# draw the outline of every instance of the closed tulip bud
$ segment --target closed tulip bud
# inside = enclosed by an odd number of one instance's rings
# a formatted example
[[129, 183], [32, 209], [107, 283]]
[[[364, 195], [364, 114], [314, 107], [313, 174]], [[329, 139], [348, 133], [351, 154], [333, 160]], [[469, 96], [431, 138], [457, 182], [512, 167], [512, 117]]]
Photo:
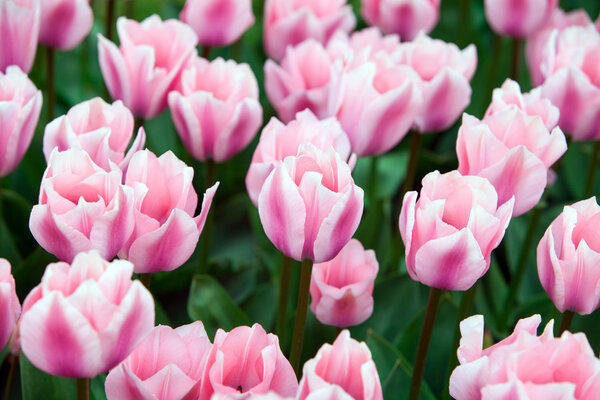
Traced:
[[361, 14], [368, 23], [376, 26], [386, 33], [396, 33], [405, 41], [409, 41], [414, 39], [421, 30], [427, 33], [431, 32], [439, 20], [440, 8], [440, 0], [361, 0]]
[[557, 6], [559, 0], [521, 0], [517, 1], [495, 0], [484, 0], [486, 18], [491, 27], [497, 34], [517, 38], [524, 38], [534, 33], [551, 15], [553, 11]]
[[40, 43], [53, 48], [57, 48], [63, 50], [69, 50], [77, 46], [87, 36], [91, 29], [93, 22], [93, 13], [88, 0], [40, 0], [41, 10], [41, 20], [39, 36]]
[[9, 65], [16, 65], [27, 74], [32, 68], [37, 48], [40, 25], [40, 0], [5, 0], [0, 3], [0, 35], [3, 39], [0, 43], [0, 71], [4, 72]]
[[16, 327], [16, 323], [19, 317], [21, 311], [21, 307], [16, 292], [14, 279], [11, 273], [11, 265], [6, 259], [0, 258], [0, 348], [3, 348], [7, 343], [11, 335]]

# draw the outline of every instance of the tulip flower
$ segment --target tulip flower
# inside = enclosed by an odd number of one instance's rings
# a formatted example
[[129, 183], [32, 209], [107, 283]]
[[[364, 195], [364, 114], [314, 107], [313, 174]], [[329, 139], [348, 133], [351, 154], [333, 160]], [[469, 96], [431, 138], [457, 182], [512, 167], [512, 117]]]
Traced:
[[38, 121], [42, 103], [42, 94], [29, 79], [26, 74], [22, 72], [18, 66], [9, 66], [4, 74], [0, 71], [0, 95], [3, 99], [0, 111], [0, 177], [6, 176], [15, 169], [21, 160], [30, 144]]
[[311, 310], [322, 324], [344, 327], [360, 324], [369, 318], [373, 311], [373, 287], [379, 267], [374, 250], [365, 250], [360, 242], [355, 239], [351, 239], [335, 258], [327, 262], [314, 264], [310, 288], [311, 300]]
[[32, 68], [37, 48], [38, 38], [40, 26], [40, 0], [5, 0], [0, 3], [0, 36], [4, 39], [0, 43], [0, 71], [5, 72], [7, 67], [11, 65], [16, 65], [27, 74]]
[[252, 0], [187, 0], [183, 9], [180, 15], [181, 20], [191, 26], [198, 36], [199, 44], [203, 46], [216, 47], [227, 46], [238, 40], [243, 33], [254, 24], [255, 20], [252, 9]]
[[68, 50], [72, 49], [82, 42], [90, 31], [93, 23], [93, 13], [88, 0], [40, 0], [41, 10], [41, 18], [39, 36], [40, 43], [52, 48], [57, 48], [63, 50]]
[[189, 26], [175, 19], [163, 21], [156, 14], [140, 22], [120, 17], [117, 21], [117, 29], [120, 41], [120, 48], [99, 34], [98, 39], [99, 62], [106, 86], [112, 97], [123, 101], [136, 117], [151, 118], [162, 112], [167, 107], [167, 98], [169, 91], [173, 90], [183, 68], [193, 56], [197, 42], [196, 34]]
[[44, 134], [44, 154], [47, 161], [55, 147], [61, 152], [70, 148], [78, 148], [86, 151], [97, 165], [108, 171], [112, 170], [111, 164], [114, 164], [125, 171], [132, 154], [144, 147], [145, 141], [145, 134], [143, 128], [140, 129], [129, 151], [124, 154], [131, 139], [134, 127], [134, 118], [130, 111], [119, 101], [109, 104], [97, 97], [91, 100], [83, 102], [71, 108], [67, 114], [56, 119], [46, 126]]
[[364, 19], [371, 25], [375, 25], [385, 32], [399, 34], [402, 40], [409, 41], [414, 39], [421, 30], [427, 33], [431, 32], [439, 20], [440, 8], [440, 0], [361, 0], [361, 13]]
[[450, 379], [450, 395], [457, 400], [500, 399], [529, 399], [533, 400], [558, 399], [590, 399], [600, 398], [600, 363], [584, 334], [566, 332], [559, 338], [553, 337], [553, 321], [549, 322], [540, 337], [535, 334], [542, 318], [538, 315], [519, 320], [511, 336], [486, 349], [482, 348], [484, 337], [484, 324], [482, 315], [476, 315], [462, 321], [460, 325], [462, 336], [457, 354], [460, 364], [453, 372]]
[[255, 205], [257, 205], [260, 191], [265, 181], [278, 162], [283, 161], [286, 157], [297, 155], [299, 147], [305, 143], [310, 143], [321, 150], [325, 151], [332, 147], [339, 154], [341, 159], [346, 160], [350, 157], [350, 143], [336, 118], [329, 118], [320, 120], [308, 109], [297, 114], [296, 119], [285, 125], [273, 117], [262, 132], [246, 177], [246, 185], [250, 198]]
[[547, 19], [551, 16], [558, 3], [558, 0], [523, 0], [517, 1], [495, 0], [485, 0], [484, 5], [486, 18], [493, 31], [499, 35], [508, 36], [515, 38], [524, 38], [529, 36], [542, 26]]
[[16, 323], [19, 317], [21, 311], [21, 307], [16, 292], [14, 279], [11, 273], [11, 265], [6, 259], [0, 258], [0, 348], [3, 348], [7, 343], [12, 333], [16, 327]]
[[154, 328], [137, 346], [124, 361], [111, 371], [106, 378], [105, 385], [108, 400], [123, 400], [146, 399], [159, 400], [198, 399], [200, 381], [208, 354], [212, 346], [201, 321], [196, 322], [176, 328], [160, 325]]
[[366, 344], [352, 339], [348, 330], [343, 330], [332, 344], [324, 344], [319, 350], [316, 356], [305, 363], [303, 369], [296, 400], [337, 399], [383, 400], [381, 385], [375, 363], [372, 359], [371, 353]]
[[94, 249], [105, 259], [112, 259], [131, 236], [134, 228], [134, 196], [133, 189], [122, 185], [122, 172], [118, 169], [107, 171], [96, 165], [86, 151], [78, 149], [71, 149], [61, 152], [55, 149], [50, 157], [47, 168], [42, 179], [38, 204], [32, 208], [29, 224], [32, 234], [42, 248], [53, 254], [60, 260], [71, 262], [77, 253]]
[[495, 189], [488, 180], [477, 176], [462, 176], [457, 170], [442, 175], [437, 170], [423, 177], [420, 197], [417, 201], [417, 192], [408, 192], [404, 198], [399, 221], [400, 232], [405, 246], [405, 255], [408, 273], [412, 279], [434, 288], [463, 291], [469, 289], [489, 268], [491, 251], [498, 246], [510, 221], [513, 209], [514, 199], [510, 199], [503, 204], [499, 202]]
[[126, 261], [118, 260], [110, 263], [101, 258], [97, 252], [77, 254], [71, 265], [61, 262], [48, 265], [42, 278], [42, 282], [31, 291], [23, 303], [23, 311], [19, 327], [22, 350], [30, 361], [39, 369], [50, 374], [74, 378], [91, 378], [112, 368], [123, 360], [152, 328], [154, 324], [154, 303], [151, 293], [138, 281], [132, 281], [133, 265]]
[[258, 100], [259, 92], [257, 81], [248, 64], [239, 64], [219, 58], [210, 62], [196, 56], [182, 73], [179, 92], [174, 91], [169, 94], [168, 102], [176, 128], [187, 150], [198, 160], [205, 161], [209, 159], [219, 162], [226, 161], [244, 149], [255, 136], [262, 123], [262, 108]]

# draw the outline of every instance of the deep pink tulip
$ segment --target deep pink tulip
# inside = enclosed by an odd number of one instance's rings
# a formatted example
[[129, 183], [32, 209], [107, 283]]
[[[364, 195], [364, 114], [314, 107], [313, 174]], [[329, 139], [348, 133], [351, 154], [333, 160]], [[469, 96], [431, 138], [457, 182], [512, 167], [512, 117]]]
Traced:
[[457, 170], [442, 175], [437, 170], [423, 177], [420, 197], [417, 201], [417, 192], [413, 191], [407, 193], [404, 198], [399, 223], [400, 231], [405, 247], [405, 255], [408, 272], [412, 279], [431, 287], [449, 290], [468, 290], [489, 268], [491, 251], [498, 246], [510, 221], [513, 209], [514, 199], [510, 199], [503, 204], [498, 201], [498, 197], [494, 188], [487, 179], [476, 176], [462, 176]]
[[0, 71], [4, 72], [9, 65], [18, 65], [25, 73], [29, 73], [32, 68], [37, 48], [38, 38], [40, 26], [40, 0], [4, 0], [0, 2], [0, 37], [2, 37], [2, 41], [0, 41]]
[[142, 149], [145, 143], [145, 132], [141, 127], [129, 151], [125, 154], [133, 133], [134, 125], [134, 118], [130, 111], [119, 100], [110, 105], [100, 98], [96, 98], [78, 104], [70, 109], [67, 114], [54, 120], [46, 126], [44, 134], [44, 154], [47, 161], [55, 147], [61, 152], [70, 148], [78, 148], [86, 151], [97, 165], [108, 171], [113, 170], [115, 165], [125, 170], [130, 159], [135, 152]]
[[211, 62], [196, 56], [181, 74], [181, 92], [174, 91], [169, 94], [168, 102], [175, 126], [186, 148], [197, 160], [204, 161], [211, 159], [217, 162], [226, 161], [244, 149], [252, 140], [262, 124], [262, 108], [258, 100], [259, 92], [257, 81], [248, 64], [236, 64], [233, 60], [225, 61], [221, 57]]
[[383, 31], [387, 33], [394, 33], [399, 34], [402, 40], [413, 40], [421, 30], [427, 33], [431, 32], [439, 20], [440, 8], [440, 0], [361, 0], [361, 13], [364, 18], [369, 24], [377, 26]]
[[278, 162], [283, 161], [286, 157], [297, 155], [300, 144], [311, 143], [321, 150], [326, 151], [332, 146], [344, 161], [350, 157], [350, 143], [347, 136], [335, 118], [319, 120], [309, 109], [296, 114], [296, 119], [285, 125], [275, 118], [271, 119], [262, 132], [246, 177], [246, 185], [250, 198], [255, 205], [257, 205], [260, 191], [265, 181]]
[[348, 330], [343, 330], [338, 336], [332, 345], [324, 344], [313, 359], [308, 360], [303, 367], [303, 373], [296, 400], [314, 399], [343, 400], [353, 399], [358, 400], [383, 400], [381, 385], [375, 363], [372, 359], [371, 353], [365, 342], [359, 342], [351, 338]]
[[101, 258], [96, 252], [78, 254], [71, 265], [61, 262], [48, 265], [39, 285], [34, 288], [25, 299], [19, 329], [22, 350], [30, 361], [39, 369], [50, 374], [75, 378], [91, 378], [112, 368], [126, 358], [136, 345], [154, 326], [154, 303], [151, 293], [138, 281], [132, 281], [133, 265], [127, 261], [117, 260], [110, 263]]
[[40, 0], [41, 10], [41, 19], [39, 35], [39, 42], [47, 46], [64, 50], [69, 50], [81, 43], [91, 30], [93, 22], [93, 13], [88, 0]]
[[488, 22], [492, 29], [499, 35], [509, 36], [515, 38], [524, 38], [529, 36], [542, 26], [552, 14], [555, 8], [557, 8], [558, 0], [484, 0], [485, 14]]
[[261, 221], [267, 236], [280, 251], [289, 257], [298, 260], [308, 259], [318, 262], [328, 261], [336, 256], [356, 231], [362, 215], [364, 191], [353, 182], [350, 168], [332, 148], [325, 152], [317, 149], [314, 145], [308, 143], [299, 147], [297, 156], [289, 156], [275, 166], [265, 181], [258, 198], [258, 208]]
[[183, 9], [180, 15], [180, 19], [192, 27], [198, 36], [199, 44], [203, 46], [214, 47], [228, 46], [238, 40], [246, 30], [254, 24], [255, 18], [252, 9], [252, 0], [187, 0]]
[[600, 210], [595, 197], [564, 207], [563, 211], [548, 227], [537, 248], [537, 266], [541, 283], [555, 305], [562, 312], [569, 310], [584, 315], [589, 314], [600, 307], [600, 293], [597, 289], [600, 284], [600, 236], [597, 229], [600, 218]]
[[11, 273], [11, 265], [6, 259], [0, 258], [0, 348], [3, 348], [7, 343], [11, 335], [16, 327], [16, 323], [19, 317], [21, 311], [21, 307], [16, 292], [14, 279]]
[[279, 60], [284, 56], [287, 46], [295, 46], [308, 39], [313, 39], [325, 45], [337, 30], [348, 32], [352, 31], [356, 24], [356, 19], [352, 11], [351, 6], [346, 4], [348, 0], [267, 0], [264, 7], [263, 39], [265, 51], [269, 57]]
[[6, 176], [16, 168], [30, 145], [39, 117], [42, 104], [42, 94], [29, 79], [26, 74], [22, 72], [18, 66], [9, 66], [4, 74], [0, 71], [0, 96], [2, 100], [0, 110], [0, 177]]
[[281, 351], [277, 336], [268, 333], [257, 323], [251, 327], [243, 326], [235, 328], [229, 332], [219, 329], [216, 333], [213, 345], [207, 359], [201, 385], [199, 400], [209, 400], [214, 393], [225, 395], [231, 399], [244, 399], [253, 394], [265, 394], [271, 391], [283, 396], [290, 397], [296, 393], [298, 386], [298, 381], [290, 364]]
[[311, 310], [321, 323], [338, 327], [346, 327], [360, 324], [369, 318], [373, 311], [373, 289], [379, 266], [373, 250], [365, 250], [361, 243], [355, 239], [351, 239], [335, 258], [327, 262], [314, 264], [310, 286], [311, 302]]
[[106, 393], [108, 400], [170, 400], [197, 399], [199, 394], [200, 382], [208, 354], [212, 346], [201, 321], [196, 322], [176, 328], [160, 325], [154, 328], [137, 346], [126, 359], [109, 373], [105, 382]]
[[502, 204], [514, 196], [515, 200], [513, 215], [518, 216], [533, 208], [539, 201], [547, 185], [548, 169], [567, 151], [566, 139], [558, 126], [550, 132], [540, 117], [528, 115], [513, 104], [504, 110], [489, 116], [480, 121], [466, 113], [458, 133], [456, 148], [459, 161], [458, 171], [466, 175], [478, 175], [488, 179], [494, 186], [498, 194], [498, 203]]
[[113, 99], [120, 99], [138, 118], [151, 118], [159, 114], [167, 107], [167, 95], [174, 87], [183, 67], [193, 56], [197, 42], [196, 34], [188, 25], [173, 19], [162, 21], [156, 14], [140, 22], [120, 17], [117, 21], [117, 29], [120, 41], [120, 48], [99, 34], [98, 38], [99, 61], [105, 83]]
[[460, 325], [462, 336], [457, 354], [460, 364], [453, 372], [450, 379], [450, 395], [457, 400], [504, 399], [556, 400], [561, 399], [573, 399], [590, 400], [600, 398], [600, 361], [595, 356], [584, 333], [573, 334], [567, 331], [559, 338], [553, 338], [553, 320], [548, 324], [540, 336], [535, 333], [542, 318], [538, 315], [520, 320], [510, 336], [488, 348], [483, 349], [484, 333], [483, 315], [476, 315], [462, 321]]
[[51, 154], [47, 168], [42, 179], [38, 204], [33, 207], [30, 218], [29, 227], [34, 237], [43, 248], [61, 260], [71, 262], [77, 253], [94, 249], [105, 259], [112, 259], [129, 238], [134, 229], [134, 197], [133, 189], [121, 185], [122, 173], [118, 168], [108, 172], [96, 165], [86, 151], [78, 149], [71, 149], [61, 152], [56, 150]]

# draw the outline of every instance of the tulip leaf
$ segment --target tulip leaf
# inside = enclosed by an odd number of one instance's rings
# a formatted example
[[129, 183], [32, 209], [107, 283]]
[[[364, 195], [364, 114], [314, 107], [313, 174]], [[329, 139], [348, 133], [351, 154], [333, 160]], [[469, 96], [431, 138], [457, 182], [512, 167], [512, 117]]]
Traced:
[[20, 359], [20, 367], [22, 391], [23, 400], [37, 400], [41, 399], [48, 400], [53, 400], [76, 399], [76, 380], [50, 375], [37, 369], [26, 357], [22, 352]]

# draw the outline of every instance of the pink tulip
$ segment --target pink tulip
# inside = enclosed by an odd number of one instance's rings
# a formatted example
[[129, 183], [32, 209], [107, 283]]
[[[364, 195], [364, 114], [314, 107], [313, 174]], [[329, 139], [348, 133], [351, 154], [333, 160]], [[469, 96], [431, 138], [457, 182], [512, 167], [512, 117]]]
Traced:
[[2, 99], [0, 110], [0, 177], [6, 176], [16, 168], [30, 145], [39, 117], [42, 104], [42, 94], [29, 79], [26, 74], [22, 72], [18, 66], [9, 66], [4, 74], [0, 71], [0, 95]]
[[458, 118], [470, 102], [472, 89], [469, 82], [473, 76], [477, 66], [477, 53], [474, 45], [470, 45], [462, 51], [455, 44], [432, 38], [420, 33], [413, 41], [402, 43], [396, 57], [396, 62], [410, 66], [415, 70], [421, 79], [420, 89], [423, 97], [422, 105], [415, 122], [416, 128], [422, 133], [441, 131], [450, 127]]
[[515, 200], [513, 215], [518, 216], [533, 208], [539, 201], [547, 185], [548, 170], [566, 151], [567, 147], [564, 135], [558, 127], [549, 132], [540, 116], [529, 116], [514, 105], [487, 117], [482, 121], [465, 113], [463, 123], [459, 130], [456, 147], [459, 161], [458, 172], [467, 175], [478, 175], [488, 179], [494, 186], [498, 194], [498, 203], [502, 204], [514, 196]]
[[215, 47], [227, 46], [238, 40], [246, 30], [254, 24], [255, 20], [252, 8], [252, 0], [187, 0], [183, 9], [180, 15], [180, 19], [192, 27], [198, 36], [199, 42], [202, 46]]
[[299, 147], [297, 156], [289, 156], [275, 166], [265, 181], [258, 198], [258, 208], [261, 221], [267, 236], [280, 251], [289, 257], [298, 260], [309, 259], [315, 262], [323, 262], [334, 258], [350, 239], [358, 227], [363, 212], [363, 190], [354, 184], [350, 168], [332, 148], [325, 153], [308, 143]]
[[125, 184], [135, 192], [135, 204], [134, 208], [135, 228], [132, 235], [119, 252], [119, 257], [131, 261], [135, 266], [135, 273], [154, 273], [160, 271], [168, 271], [177, 268], [187, 261], [194, 251], [203, 228], [215, 193], [218, 187], [218, 183], [208, 189], [204, 195], [200, 214], [194, 218], [197, 205], [197, 195], [192, 185], [194, 171], [169, 151], [158, 157], [148, 150], [136, 152], [132, 158], [125, 177]]
[[98, 40], [99, 62], [106, 85], [113, 98], [122, 100], [135, 116], [148, 119], [156, 116], [166, 108], [168, 94], [174, 87], [184, 66], [193, 56], [197, 42], [196, 34], [189, 26], [177, 20], [171, 19], [163, 22], [156, 14], [140, 22], [120, 17], [117, 21], [117, 29], [120, 41], [120, 48], [99, 34]]
[[71, 262], [77, 253], [94, 249], [105, 259], [112, 259], [129, 238], [134, 228], [134, 215], [133, 211], [134, 201], [132, 188], [122, 186], [122, 173], [118, 168], [108, 172], [96, 165], [86, 151], [78, 149], [70, 149], [62, 152], [55, 150], [50, 157], [47, 168], [42, 179], [38, 204], [33, 207], [30, 218], [29, 227], [34, 237], [43, 248], [61, 260]]
[[46, 126], [44, 134], [44, 154], [47, 161], [55, 147], [61, 152], [70, 148], [78, 148], [86, 151], [97, 165], [109, 171], [116, 165], [121, 169], [125, 170], [130, 159], [134, 153], [144, 147], [145, 141], [145, 132], [141, 127], [129, 151], [124, 154], [131, 139], [134, 127], [134, 118], [130, 111], [119, 100], [110, 105], [100, 98], [96, 98], [78, 104], [70, 109], [67, 114], [54, 120]]
[[488, 180], [477, 176], [462, 176], [459, 172], [454, 171], [441, 175], [437, 170], [423, 177], [420, 197], [417, 202], [417, 192], [408, 192], [404, 198], [399, 221], [400, 232], [405, 246], [405, 254], [407, 269], [411, 278], [431, 287], [450, 290], [468, 290], [489, 268], [491, 251], [498, 246], [510, 221], [514, 202], [512, 198], [503, 204], [499, 202], [496, 192]]
[[118, 260], [110, 263], [102, 259], [97, 252], [77, 254], [71, 266], [63, 262], [48, 265], [39, 285], [32, 290], [23, 303], [23, 312], [19, 327], [22, 350], [30, 361], [39, 369], [50, 374], [75, 378], [91, 378], [112, 368], [126, 358], [136, 345], [154, 326], [154, 303], [151, 293], [138, 281], [132, 281], [133, 265], [126, 261]]
[[309, 109], [296, 114], [296, 119], [285, 125], [275, 118], [271, 119], [262, 132], [246, 177], [246, 186], [252, 202], [257, 205], [260, 191], [265, 181], [278, 162], [282, 161], [289, 156], [296, 156], [300, 145], [307, 143], [311, 143], [318, 148], [325, 151], [332, 147], [339, 154], [341, 159], [348, 160], [350, 153], [350, 143], [336, 118], [331, 118], [319, 120]]
[[539, 244], [537, 250], [537, 266], [541, 283], [555, 305], [562, 312], [569, 310], [584, 315], [591, 313], [600, 307], [600, 293], [597, 289], [600, 283], [600, 237], [597, 232], [597, 225], [600, 220], [600, 209], [594, 197], [565, 207], [560, 215], [549, 226]]
[[[294, 397], [284, 397], [274, 392], [269, 392], [265, 394], [256, 394], [250, 393], [246, 395], [241, 396], [245, 400], [294, 400]], [[240, 398], [239, 393], [235, 392], [233, 393], [214, 393], [210, 399], [211, 400], [235, 400]]]
[[212, 346], [201, 321], [196, 322], [176, 328], [160, 325], [154, 328], [137, 346], [122, 363], [112, 370], [106, 378], [105, 387], [108, 400], [134, 400], [138, 399], [157, 400], [168, 400], [197, 399], [199, 394], [200, 382], [208, 354]]
[[93, 22], [93, 13], [88, 0], [40, 0], [41, 10], [41, 19], [39, 35], [39, 42], [47, 46], [64, 50], [68, 50], [72, 49], [82, 42], [91, 30]]
[[557, 8], [558, 0], [496, 0], [484, 0], [486, 18], [492, 29], [499, 35], [509, 36], [515, 38], [524, 38], [529, 36], [542, 26], [547, 19], [551, 16], [555, 8]]
[[374, 250], [365, 250], [360, 242], [355, 239], [351, 239], [335, 258], [327, 262], [314, 264], [310, 286], [311, 300], [311, 310], [322, 324], [344, 327], [360, 324], [369, 318], [373, 311], [373, 287], [379, 267]]
[[0, 258], [0, 349], [5, 346], [16, 327], [16, 323], [19, 317], [21, 311], [21, 307], [16, 292], [14, 279], [11, 273], [11, 265], [6, 259]]
[[353, 32], [350, 36], [344, 32], [339, 31], [334, 35], [327, 45], [328, 51], [333, 58], [340, 59], [348, 58], [348, 48], [353, 52], [351, 63], [359, 64], [368, 60], [377, 62], [380, 51], [389, 56], [394, 56], [400, 49], [400, 36], [393, 34], [383, 35], [378, 28], [372, 27]]
[[399, 34], [402, 39], [410, 41], [414, 39], [421, 30], [427, 33], [431, 32], [439, 20], [440, 8], [440, 0], [361, 0], [362, 7], [361, 10], [362, 15], [369, 24], [377, 26], [383, 31], [387, 33], [394, 33]]
[[0, 43], [0, 71], [4, 72], [9, 65], [18, 65], [24, 72], [28, 73], [32, 68], [37, 48], [38, 38], [40, 26], [40, 0], [5, 0], [0, 3], [0, 35], [3, 39]]
[[277, 336], [268, 333], [257, 323], [251, 327], [243, 326], [235, 328], [229, 332], [217, 330], [212, 348], [208, 356], [202, 380], [199, 400], [209, 400], [214, 393], [224, 395], [231, 399], [246, 399], [252, 394], [265, 394], [271, 391], [286, 397], [294, 396], [298, 387], [298, 382], [294, 372], [288, 360], [282, 354]]
[[377, 370], [369, 349], [364, 342], [359, 342], [351, 338], [348, 330], [344, 330], [338, 336], [332, 345], [324, 344], [319, 350], [316, 356], [305, 363], [303, 367], [303, 373], [296, 400], [314, 399], [347, 400], [351, 399], [362, 400], [383, 400], [382, 390]]
[[462, 321], [460, 325], [462, 336], [457, 354], [460, 364], [453, 372], [450, 379], [450, 393], [453, 398], [459, 400], [502, 399], [519, 399], [542, 400], [574, 399], [589, 400], [600, 398], [600, 361], [595, 356], [586, 337], [583, 333], [572, 334], [566, 330], [560, 338], [553, 338], [553, 321], [549, 322], [541, 336], [537, 336], [536, 332], [541, 320], [539, 315], [519, 320], [511, 336], [488, 348], [483, 349], [484, 331], [483, 315], [476, 315]]
[[204, 161], [211, 159], [217, 162], [226, 161], [244, 149], [255, 136], [262, 123], [262, 108], [258, 100], [259, 92], [257, 81], [248, 64], [238, 64], [218, 58], [211, 63], [197, 56], [182, 73], [181, 82], [181, 93], [174, 91], [169, 94], [168, 102], [176, 128], [187, 150], [198, 160]]
[[325, 45], [338, 29], [348, 33], [354, 29], [356, 22], [351, 6], [346, 4], [347, 0], [331, 0], [327, 1], [317, 0], [267, 0], [264, 7], [264, 16], [263, 39], [265, 51], [269, 57], [279, 60], [284, 56], [287, 46], [294, 46], [308, 39], [313, 39]]

